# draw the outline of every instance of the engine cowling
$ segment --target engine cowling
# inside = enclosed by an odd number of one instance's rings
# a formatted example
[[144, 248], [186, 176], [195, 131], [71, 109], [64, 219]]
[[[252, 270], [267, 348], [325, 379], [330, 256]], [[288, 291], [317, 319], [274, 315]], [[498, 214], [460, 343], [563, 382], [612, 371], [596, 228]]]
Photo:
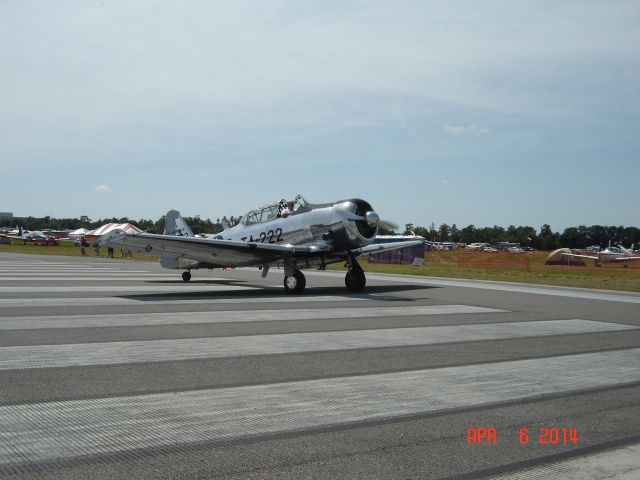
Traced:
[[380, 220], [378, 214], [374, 211], [369, 203], [361, 199], [350, 199], [335, 203], [332, 208], [332, 214], [334, 218], [333, 225], [331, 232], [334, 241], [337, 247], [349, 250], [365, 246], [373, 242], [378, 229], [378, 224]]

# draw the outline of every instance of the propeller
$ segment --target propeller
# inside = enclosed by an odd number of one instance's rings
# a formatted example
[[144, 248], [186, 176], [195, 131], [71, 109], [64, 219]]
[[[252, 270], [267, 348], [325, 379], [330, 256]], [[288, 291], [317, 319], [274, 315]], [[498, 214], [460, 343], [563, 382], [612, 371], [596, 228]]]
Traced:
[[398, 230], [398, 225], [390, 221], [385, 220], [381, 219], [377, 213], [373, 211], [368, 211], [363, 215], [359, 215], [355, 213], [350, 212], [346, 214], [347, 218], [351, 220], [358, 221], [362, 221], [367, 223], [367, 225], [373, 228], [378, 227], [388, 230]]
[[393, 222], [386, 220], [381, 219], [378, 224], [379, 228], [384, 228], [382, 229], [388, 230], [397, 231], [399, 227], [398, 225]]

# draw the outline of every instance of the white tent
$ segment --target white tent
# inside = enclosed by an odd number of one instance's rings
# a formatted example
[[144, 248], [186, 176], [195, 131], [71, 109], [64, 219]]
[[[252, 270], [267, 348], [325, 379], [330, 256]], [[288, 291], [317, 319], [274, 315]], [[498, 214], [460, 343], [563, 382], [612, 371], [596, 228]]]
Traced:
[[109, 223], [88, 232], [86, 234], [87, 239], [91, 241], [105, 234], [118, 229], [123, 230], [127, 233], [140, 233], [142, 230], [135, 226], [129, 223], [124, 223], [120, 224], [114, 223]]
[[88, 230], [84, 228], [80, 228], [78, 229], [68, 233], [69, 238], [74, 240], [79, 238], [87, 234]]

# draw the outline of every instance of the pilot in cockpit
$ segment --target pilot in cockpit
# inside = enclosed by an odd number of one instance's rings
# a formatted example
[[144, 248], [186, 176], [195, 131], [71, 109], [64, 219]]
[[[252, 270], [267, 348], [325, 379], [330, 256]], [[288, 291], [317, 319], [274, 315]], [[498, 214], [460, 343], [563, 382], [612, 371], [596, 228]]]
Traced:
[[280, 217], [285, 218], [293, 213], [294, 206], [294, 202], [290, 200], [286, 202], [286, 207], [281, 210]]

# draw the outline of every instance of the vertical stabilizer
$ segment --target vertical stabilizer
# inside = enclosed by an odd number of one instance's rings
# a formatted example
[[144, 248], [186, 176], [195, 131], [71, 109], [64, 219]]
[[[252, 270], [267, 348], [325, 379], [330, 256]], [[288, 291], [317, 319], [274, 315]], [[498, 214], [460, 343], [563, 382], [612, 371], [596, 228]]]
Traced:
[[164, 234], [167, 235], [193, 237], [194, 235], [191, 229], [180, 215], [180, 212], [176, 210], [170, 210], [166, 215], [165, 219], [165, 223]]
[[[165, 217], [165, 221], [164, 234], [167, 235], [189, 237], [193, 237], [194, 235], [191, 229], [180, 215], [180, 212], [176, 210], [170, 210]], [[172, 269], [176, 269], [181, 268], [177, 257], [170, 255], [160, 255], [160, 264], [165, 268]]]

